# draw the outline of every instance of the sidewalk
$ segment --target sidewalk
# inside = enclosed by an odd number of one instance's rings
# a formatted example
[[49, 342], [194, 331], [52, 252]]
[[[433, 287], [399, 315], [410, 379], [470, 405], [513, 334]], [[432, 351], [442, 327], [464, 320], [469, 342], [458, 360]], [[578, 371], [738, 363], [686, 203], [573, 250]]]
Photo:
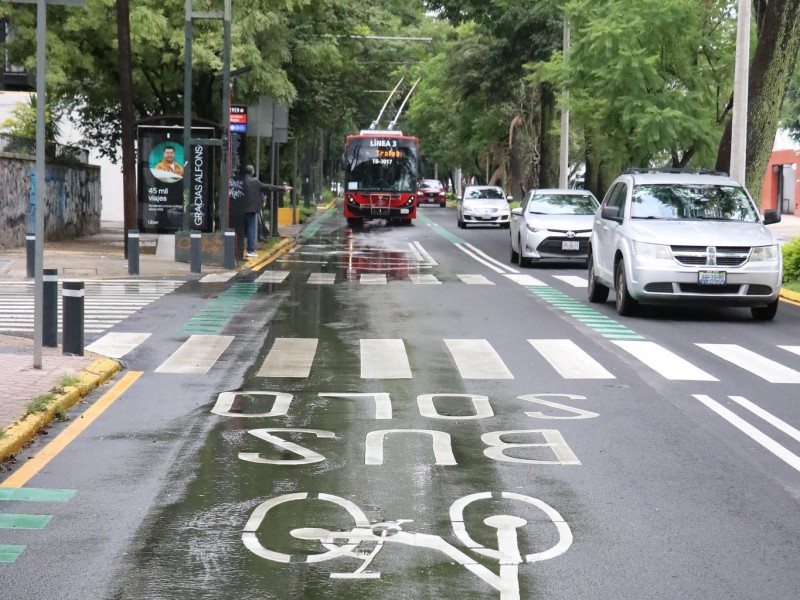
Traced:
[[[42, 348], [42, 369], [33, 369], [33, 338], [0, 334], [0, 388], [3, 392], [0, 402], [0, 475], [4, 470], [2, 461], [17, 454], [59, 414], [77, 403], [82, 397], [111, 378], [122, 368], [118, 362], [90, 352], [82, 356], [64, 356], [60, 348]], [[58, 269], [58, 280], [139, 279], [198, 280], [211, 273], [225, 273], [225, 268], [201, 264], [201, 273], [192, 273], [188, 263], [175, 262], [173, 257], [157, 251], [157, 235], [144, 235], [140, 238], [139, 276], [128, 275], [128, 261], [124, 255], [124, 228], [122, 223], [104, 222], [98, 234], [72, 240], [44, 243], [44, 267]], [[27, 278], [27, 248], [0, 250], [0, 285], [31, 280]], [[260, 249], [258, 256], [238, 265], [237, 271], [250, 269], [289, 249], [303, 226], [299, 225], [281, 225], [279, 231], [282, 241], [268, 252]], [[45, 412], [29, 413], [27, 405], [37, 397], [51, 394], [54, 400]], [[24, 454], [18, 454], [23, 461]]]

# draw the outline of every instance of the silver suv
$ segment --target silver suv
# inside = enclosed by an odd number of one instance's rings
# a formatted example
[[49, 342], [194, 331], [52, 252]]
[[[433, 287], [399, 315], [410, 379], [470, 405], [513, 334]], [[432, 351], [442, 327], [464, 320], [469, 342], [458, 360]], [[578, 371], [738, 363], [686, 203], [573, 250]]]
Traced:
[[694, 303], [698, 304], [748, 306], [755, 320], [770, 320], [776, 315], [782, 278], [782, 255], [778, 245], [765, 225], [781, 221], [777, 210], [766, 210], [763, 219], [748, 192], [734, 180], [722, 173], [629, 170], [613, 182], [594, 218], [588, 257], [588, 295], [591, 302], [605, 302], [611, 289], [615, 290], [617, 312], [622, 315], [634, 315], [640, 304]]

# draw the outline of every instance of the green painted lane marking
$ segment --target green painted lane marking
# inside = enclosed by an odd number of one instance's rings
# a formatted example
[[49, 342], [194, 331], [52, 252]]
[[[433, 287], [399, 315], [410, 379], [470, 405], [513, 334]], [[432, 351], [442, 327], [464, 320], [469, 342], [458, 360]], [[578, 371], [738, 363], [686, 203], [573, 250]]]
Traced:
[[451, 233], [434, 222], [426, 215], [417, 211], [417, 218], [428, 226], [443, 238], [455, 244], [466, 244], [465, 240]]
[[20, 501], [43, 502], [66, 502], [72, 499], [76, 492], [74, 489], [57, 489], [35, 488], [0, 488], [0, 501]]
[[37, 515], [15, 514], [0, 514], [0, 529], [42, 529], [52, 520], [52, 515]]
[[234, 284], [224, 292], [214, 299], [211, 304], [192, 317], [189, 321], [182, 326], [179, 331], [183, 333], [207, 333], [212, 334], [219, 333], [238, 312], [247, 300], [259, 290], [261, 284], [253, 282]]
[[0, 563], [12, 563], [16, 561], [27, 546], [22, 545], [0, 545]]
[[303, 228], [299, 236], [302, 239], [313, 237], [319, 229], [323, 223], [337, 213], [338, 208], [326, 210], [322, 215], [316, 217], [309, 225]]

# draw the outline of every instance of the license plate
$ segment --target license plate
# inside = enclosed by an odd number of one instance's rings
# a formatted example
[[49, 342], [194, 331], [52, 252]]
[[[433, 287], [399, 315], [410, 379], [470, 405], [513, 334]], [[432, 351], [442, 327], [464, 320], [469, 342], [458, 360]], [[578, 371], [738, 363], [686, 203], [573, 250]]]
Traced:
[[400, 213], [403, 214], [408, 214], [410, 211], [410, 209], [407, 209], [403, 208], [405, 209], [400, 209]]
[[491, 215], [483, 215], [482, 214], [481, 219], [485, 220], [489, 220], [493, 218]]
[[726, 284], [726, 272], [722, 271], [698, 271], [698, 284], [703, 285], [722, 285]]
[[580, 249], [580, 241], [562, 241], [562, 250], [569, 251], [576, 251]]

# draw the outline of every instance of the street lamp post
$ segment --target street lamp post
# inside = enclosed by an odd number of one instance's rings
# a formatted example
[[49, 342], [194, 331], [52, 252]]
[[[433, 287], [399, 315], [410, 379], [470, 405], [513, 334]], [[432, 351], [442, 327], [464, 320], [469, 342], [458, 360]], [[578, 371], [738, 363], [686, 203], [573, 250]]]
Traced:
[[[559, 187], [565, 190], [568, 186], [569, 160], [569, 111], [566, 103], [568, 98], [569, 91], [565, 89], [563, 92], [564, 102], [561, 113], [560, 149], [559, 166], [560, 164], [559, 177]], [[565, 18], [563, 25], [563, 55], [565, 61], [569, 50], [570, 36], [570, 27], [568, 19]]]

